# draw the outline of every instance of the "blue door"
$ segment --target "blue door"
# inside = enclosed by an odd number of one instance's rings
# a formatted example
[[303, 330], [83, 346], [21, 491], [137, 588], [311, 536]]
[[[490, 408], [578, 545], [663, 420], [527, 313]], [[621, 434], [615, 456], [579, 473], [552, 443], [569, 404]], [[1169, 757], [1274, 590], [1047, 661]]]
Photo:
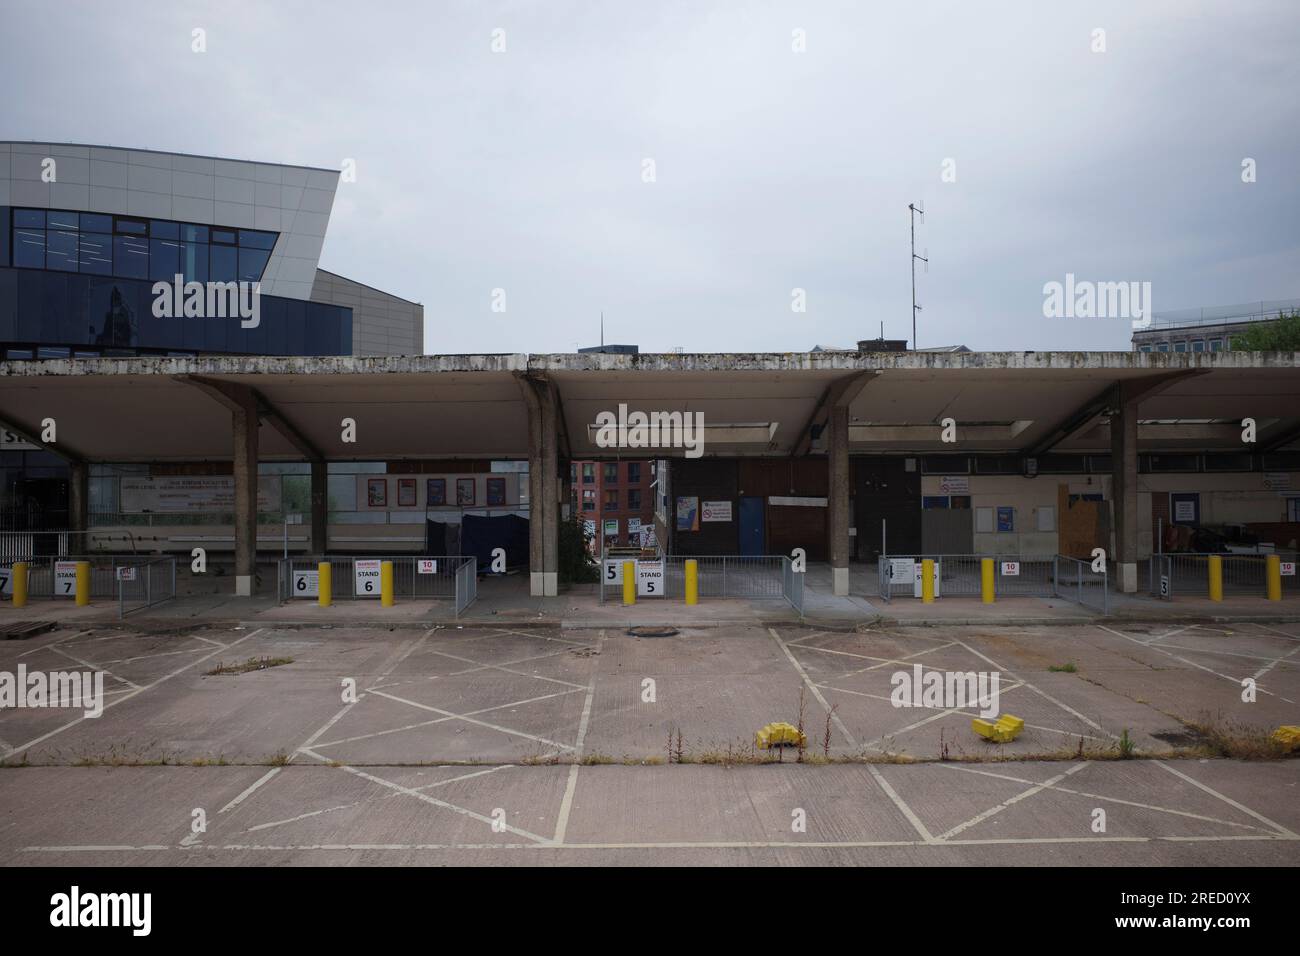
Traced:
[[739, 516], [739, 549], [741, 555], [765, 555], [765, 522], [764, 499], [760, 497], [742, 497], [740, 501]]

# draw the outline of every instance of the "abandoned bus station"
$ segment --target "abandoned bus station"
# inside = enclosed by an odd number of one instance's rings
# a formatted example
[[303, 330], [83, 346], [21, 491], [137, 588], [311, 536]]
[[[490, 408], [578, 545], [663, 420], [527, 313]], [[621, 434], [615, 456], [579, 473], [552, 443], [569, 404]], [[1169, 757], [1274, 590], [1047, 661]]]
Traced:
[[[552, 596], [560, 589], [560, 528], [576, 492], [571, 460], [653, 459], [655, 528], [632, 558], [667, 580], [640, 593], [682, 600], [680, 558], [697, 558], [702, 596], [784, 596], [799, 609], [804, 567], [832, 595], [890, 599], [1052, 593], [1081, 601], [1142, 592], [1214, 598], [1214, 588], [1266, 598], [1295, 596], [1295, 554], [1300, 528], [1300, 355], [1272, 353], [894, 353], [863, 351], [759, 354], [631, 354], [136, 357], [11, 361], [0, 366], [0, 419], [16, 446], [55, 457], [67, 467], [67, 522], [59, 535], [7, 535], [5, 563], [107, 553], [170, 558], [185, 571], [196, 548], [234, 570], [224, 587], [242, 597], [291, 587], [273, 563], [313, 569], [328, 556], [337, 589], [349, 590], [371, 558], [440, 556], [453, 576], [470, 549], [458, 534], [431, 541], [428, 529], [476, 518], [475, 547], [503, 557], [496, 568], [480, 556], [468, 578], [508, 566], [520, 594]], [[621, 595], [621, 559], [602, 567], [601, 599]], [[419, 594], [413, 570], [398, 593]], [[600, 426], [620, 415], [615, 441]]]

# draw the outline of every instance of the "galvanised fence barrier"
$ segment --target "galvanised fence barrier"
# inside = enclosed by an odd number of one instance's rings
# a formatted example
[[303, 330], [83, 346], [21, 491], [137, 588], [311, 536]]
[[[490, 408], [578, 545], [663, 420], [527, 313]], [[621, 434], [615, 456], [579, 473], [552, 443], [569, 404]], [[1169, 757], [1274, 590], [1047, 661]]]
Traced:
[[[1149, 590], [1153, 596], [1168, 600], [1179, 594], [1204, 596], [1208, 594], [1211, 558], [1216, 557], [1220, 560], [1223, 594], [1231, 595], [1267, 596], [1267, 553], [1178, 553], [1154, 554], [1149, 561]], [[1300, 578], [1296, 576], [1297, 554], [1293, 552], [1276, 552], [1282, 568], [1281, 584], [1283, 598], [1300, 595]]]
[[[162, 560], [164, 556], [94, 554], [85, 556], [65, 555], [50, 557], [30, 557], [22, 560], [28, 565], [28, 599], [55, 598], [75, 599], [75, 565], [83, 560], [90, 564], [90, 599], [115, 599], [119, 597], [118, 574], [120, 569], [138, 568], [156, 560]], [[6, 577], [11, 577], [14, 560], [0, 560], [0, 567], [7, 572]]]
[[393, 564], [394, 599], [435, 600], [453, 600], [457, 616], [477, 598], [477, 560], [472, 556], [404, 556], [384, 557], [336, 556], [298, 556], [282, 559], [278, 564], [278, 593], [281, 604], [294, 599], [317, 599], [319, 566], [327, 561], [330, 565], [332, 597], [336, 599], [380, 599], [378, 571], [381, 562], [387, 561]]
[[156, 557], [143, 560], [139, 563], [119, 566], [115, 571], [120, 618], [124, 618], [127, 614], [154, 606], [176, 597], [176, 559], [172, 557]]
[[1074, 601], [1106, 613], [1108, 609], [1108, 576], [1105, 570], [1094, 572], [1089, 562], [1061, 555], [1029, 556], [1005, 555], [933, 555], [881, 556], [878, 563], [878, 593], [887, 603], [897, 597], [913, 597], [918, 595], [922, 561], [928, 559], [934, 562], [934, 597], [980, 597], [982, 593], [982, 564], [987, 558], [993, 561], [995, 597], [1056, 597]]
[[685, 565], [688, 560], [696, 560], [698, 571], [698, 595], [701, 599], [720, 598], [786, 600], [798, 613], [803, 611], [803, 572], [795, 572], [792, 560], [785, 556], [703, 556], [673, 555], [651, 561], [628, 558], [606, 557], [602, 564], [599, 597], [602, 604], [609, 598], [621, 601], [623, 561], [633, 561], [638, 567], [638, 599], [660, 597], [680, 601], [685, 599]]

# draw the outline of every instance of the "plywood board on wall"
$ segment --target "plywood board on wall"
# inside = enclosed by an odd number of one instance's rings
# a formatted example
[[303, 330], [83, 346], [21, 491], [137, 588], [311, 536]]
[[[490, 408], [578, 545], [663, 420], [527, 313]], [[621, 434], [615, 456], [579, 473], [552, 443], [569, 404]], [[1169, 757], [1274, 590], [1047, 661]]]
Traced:
[[1108, 548], [1109, 528], [1109, 502], [1080, 500], [1070, 503], [1068, 484], [1059, 482], [1057, 496], [1058, 536], [1058, 551], [1063, 555], [1083, 559], [1090, 558], [1094, 548]]

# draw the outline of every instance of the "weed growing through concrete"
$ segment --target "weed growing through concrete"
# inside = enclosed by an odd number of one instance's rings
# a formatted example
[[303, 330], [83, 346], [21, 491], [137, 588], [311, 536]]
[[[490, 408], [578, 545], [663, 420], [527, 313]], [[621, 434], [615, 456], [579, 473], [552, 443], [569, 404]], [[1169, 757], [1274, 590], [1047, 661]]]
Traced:
[[1124, 728], [1116, 744], [1117, 749], [1120, 759], [1131, 759], [1136, 751], [1135, 745], [1129, 735], [1128, 728]]
[[832, 735], [832, 720], [839, 704], [833, 704], [826, 714], [824, 732], [822, 744], [823, 756], [827, 761], [830, 757], [830, 750]]
[[1077, 673], [1077, 667], [1073, 662], [1068, 662], [1063, 665], [1049, 665], [1048, 670], [1049, 672], [1060, 673]]
[[280, 658], [263, 657], [259, 658], [253, 657], [243, 662], [229, 665], [221, 663], [215, 668], [204, 673], [204, 676], [214, 676], [237, 675], [255, 671], [264, 670], [293, 663], [295, 659], [286, 657]]

